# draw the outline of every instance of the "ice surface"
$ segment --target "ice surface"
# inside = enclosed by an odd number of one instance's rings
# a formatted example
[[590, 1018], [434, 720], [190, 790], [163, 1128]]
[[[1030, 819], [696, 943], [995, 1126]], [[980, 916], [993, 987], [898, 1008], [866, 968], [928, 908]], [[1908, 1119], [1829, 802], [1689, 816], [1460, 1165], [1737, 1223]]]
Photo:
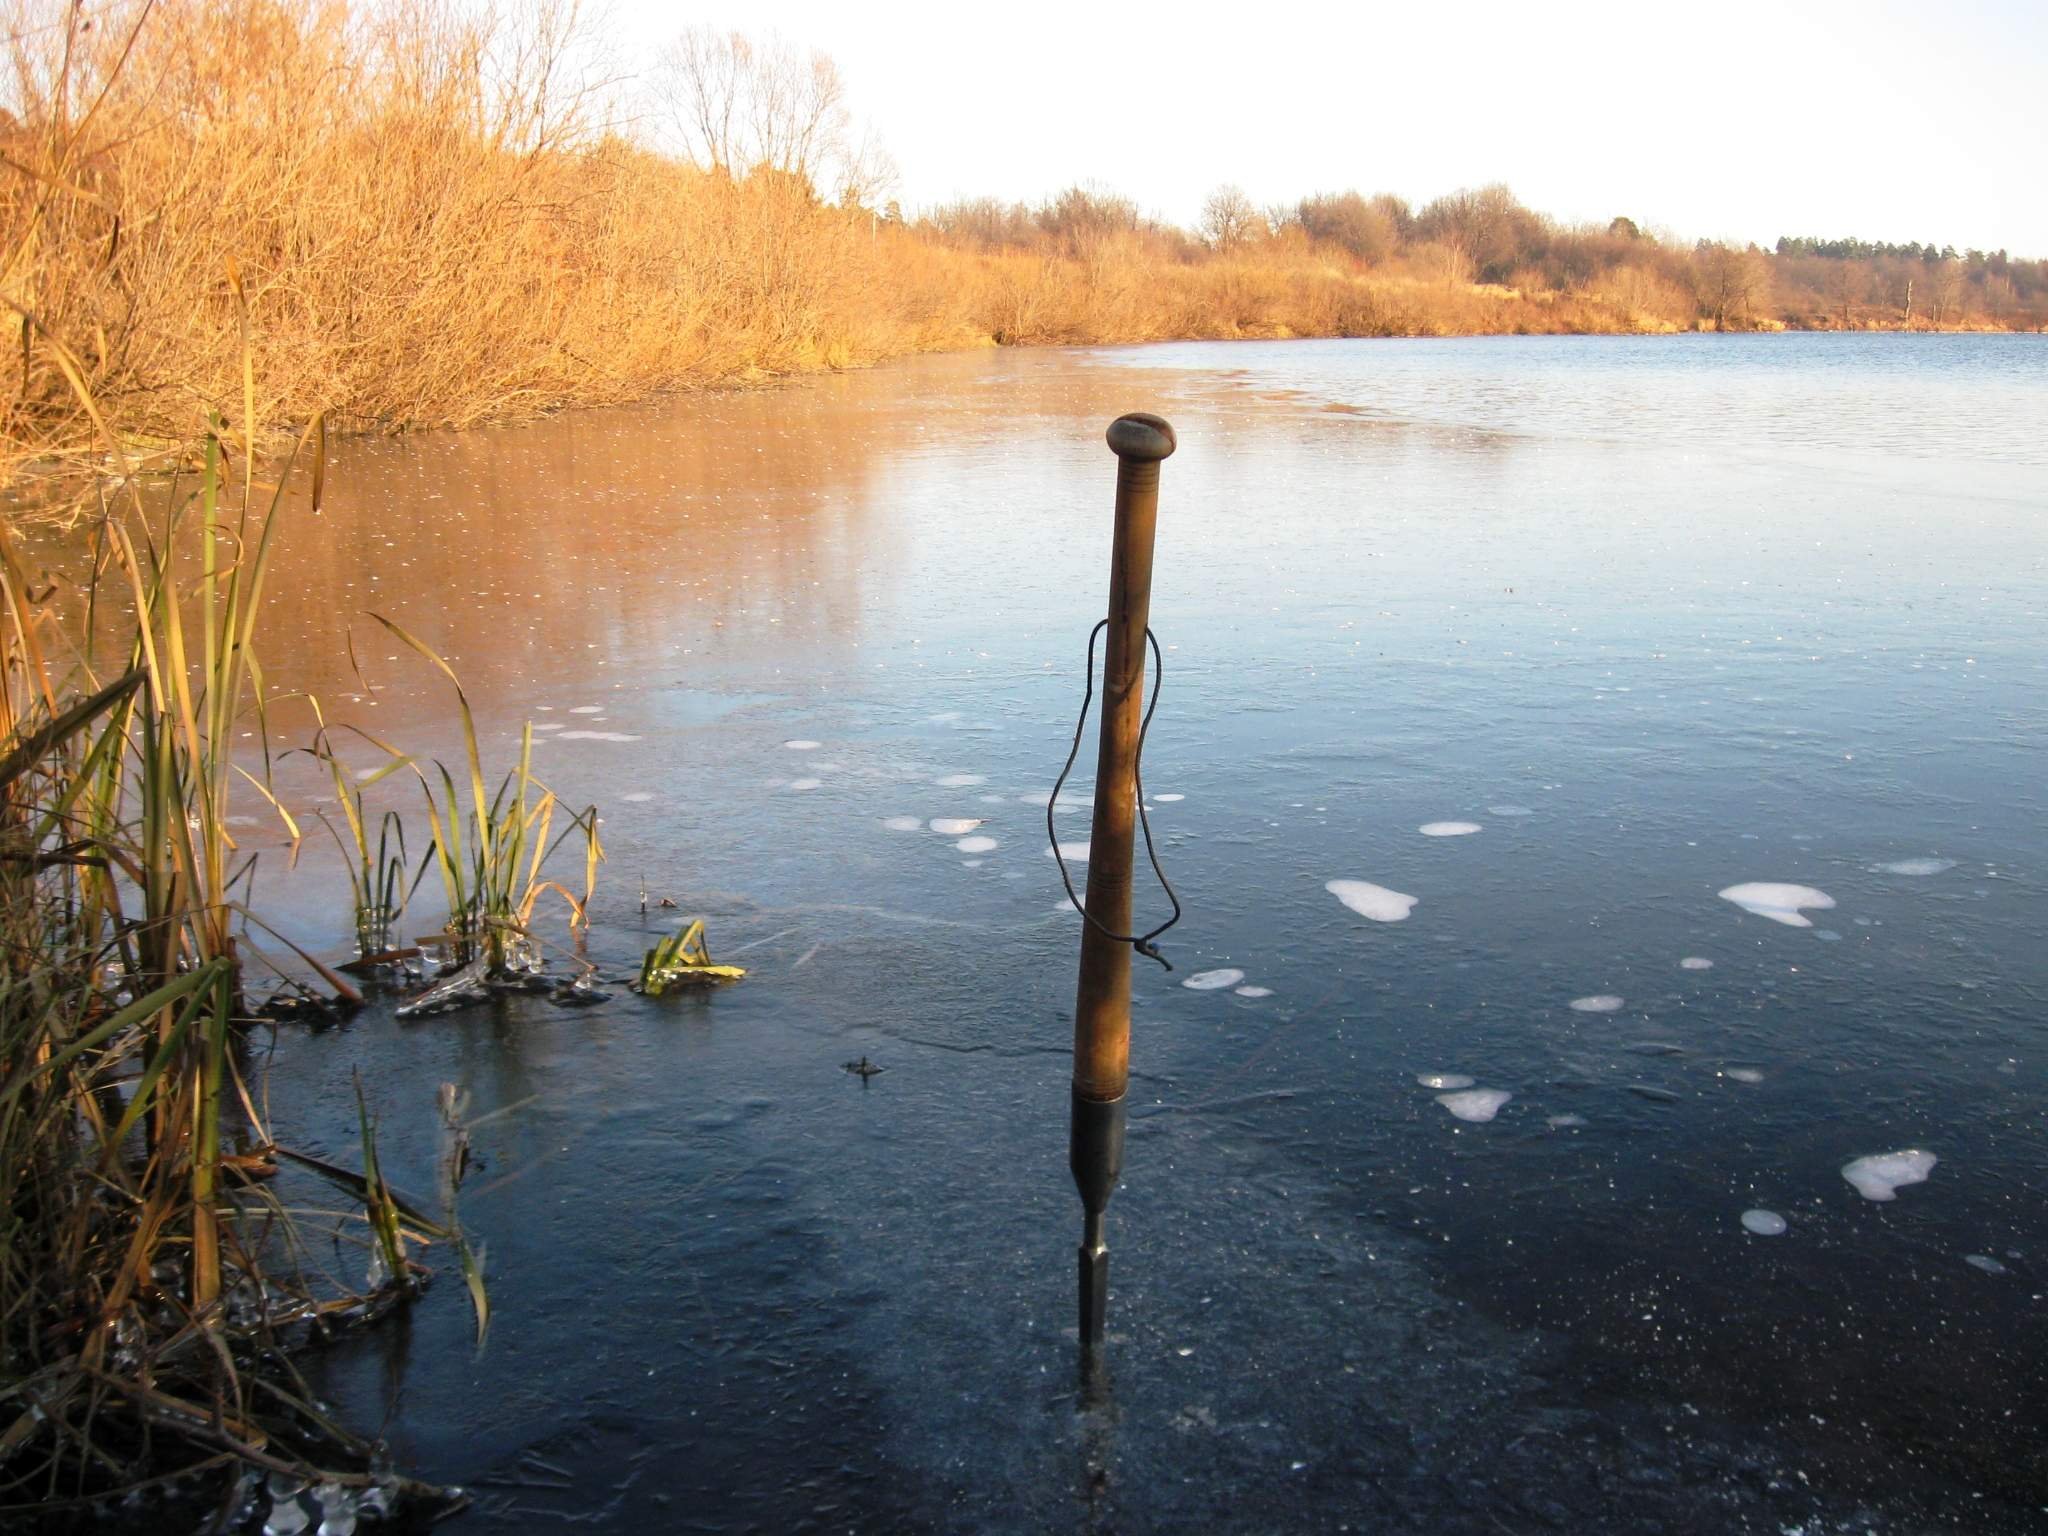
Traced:
[[1425, 1088], [1440, 1090], [1458, 1090], [1472, 1087], [1476, 1080], [1471, 1076], [1455, 1073], [1430, 1072], [1418, 1074], [1416, 1080], [1419, 1085]]
[[1744, 1211], [1740, 1219], [1745, 1229], [1754, 1234], [1769, 1237], [1783, 1235], [1788, 1229], [1788, 1222], [1780, 1213], [1758, 1208]]
[[922, 829], [924, 823], [919, 817], [905, 815], [898, 815], [885, 818], [881, 824], [888, 830], [900, 832], [914, 832]]
[[1373, 921], [1392, 923], [1406, 920], [1419, 899], [1367, 881], [1348, 879], [1336, 879], [1326, 882], [1325, 889], [1350, 910]]
[[961, 838], [954, 845], [958, 851], [970, 854], [986, 853], [998, 847], [998, 839], [985, 835], [974, 835]]
[[1577, 1012], [1600, 1013], [1619, 1011], [1624, 1005], [1624, 999], [1620, 996], [1608, 994], [1578, 997], [1570, 1001], [1569, 1007]]
[[1432, 837], [1453, 837], [1471, 835], [1483, 830], [1480, 824], [1466, 821], [1437, 821], [1421, 825], [1418, 830], [1422, 835]]
[[1696, 956], [1683, 957], [1679, 963], [1681, 968], [1690, 971], [1705, 971], [1713, 968], [1714, 962], [1708, 958]]
[[1437, 1102], [1442, 1105], [1454, 1116], [1463, 1121], [1482, 1123], [1492, 1121], [1500, 1110], [1513, 1096], [1509, 1091], [1488, 1089], [1470, 1089], [1464, 1091], [1444, 1093], [1437, 1096]]
[[1932, 857], [1915, 857], [1879, 865], [1882, 872], [1906, 876], [1930, 876], [1944, 872], [1955, 867], [1955, 860]]
[[950, 837], [962, 837], [972, 832], [983, 823], [981, 818], [934, 818], [927, 823], [931, 831], [940, 835]]
[[1922, 1150], [1912, 1149], [1856, 1158], [1841, 1169], [1843, 1177], [1867, 1199], [1882, 1202], [1893, 1201], [1897, 1188], [1926, 1181], [1931, 1171], [1939, 1160], [1936, 1154]]
[[1808, 928], [1813, 925], [1802, 913], [1802, 908], [1831, 909], [1836, 905], [1833, 898], [1816, 888], [1796, 884], [1765, 882], [1751, 882], [1732, 886], [1719, 891], [1719, 896], [1754, 914], [1788, 926]]
[[1182, 984], [1185, 988], [1204, 991], [1232, 987], [1243, 981], [1245, 974], [1240, 968], [1221, 968], [1195, 974], [1185, 979]]

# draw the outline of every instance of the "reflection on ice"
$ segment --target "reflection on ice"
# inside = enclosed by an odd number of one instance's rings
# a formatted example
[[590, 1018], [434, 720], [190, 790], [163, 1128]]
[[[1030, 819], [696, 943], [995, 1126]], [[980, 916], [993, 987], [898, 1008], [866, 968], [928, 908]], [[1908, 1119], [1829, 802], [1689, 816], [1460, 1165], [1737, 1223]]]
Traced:
[[1935, 1153], [1913, 1149], [1856, 1158], [1842, 1168], [1842, 1176], [1868, 1200], [1883, 1202], [1893, 1201], [1897, 1188], [1926, 1181], [1939, 1159]]
[[1802, 914], [1803, 908], [1832, 909], [1835, 905], [1833, 898], [1816, 888], [1795, 884], [1768, 882], [1749, 882], [1721, 889], [1719, 896], [1754, 914], [1788, 926], [1811, 928], [1811, 921]]
[[1243, 981], [1245, 974], [1241, 969], [1221, 968], [1195, 974], [1185, 979], [1182, 984], [1185, 988], [1204, 991], [1232, 987]]
[[1463, 1091], [1438, 1094], [1437, 1101], [1455, 1117], [1463, 1121], [1481, 1123], [1493, 1121], [1501, 1108], [1514, 1097], [1510, 1091], [1486, 1089], [1471, 1089]]
[[1326, 882], [1325, 889], [1350, 910], [1373, 921], [1391, 923], [1406, 920], [1419, 899], [1367, 881], [1348, 879], [1336, 879]]
[[1416, 1082], [1424, 1088], [1440, 1090], [1455, 1090], [1468, 1088], [1474, 1085], [1475, 1079], [1468, 1075], [1456, 1073], [1429, 1072], [1416, 1075]]

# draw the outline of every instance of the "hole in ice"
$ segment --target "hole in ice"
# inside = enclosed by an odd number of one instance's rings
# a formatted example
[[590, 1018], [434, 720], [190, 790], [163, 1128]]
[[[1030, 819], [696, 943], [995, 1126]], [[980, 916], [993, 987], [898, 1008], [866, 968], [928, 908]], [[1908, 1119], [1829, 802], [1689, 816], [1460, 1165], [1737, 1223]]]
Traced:
[[933, 782], [937, 787], [958, 788], [975, 786], [987, 783], [986, 776], [968, 773], [954, 773], [937, 778]]
[[1893, 1200], [1897, 1189], [1904, 1186], [1924, 1182], [1939, 1159], [1936, 1154], [1922, 1150], [1912, 1149], [1856, 1158], [1842, 1168], [1842, 1176], [1868, 1200], [1886, 1202]]
[[[1064, 860], [1074, 862], [1084, 862], [1088, 861], [1091, 844], [1087, 841], [1061, 842], [1057, 846], [1058, 856]], [[1048, 857], [1053, 857], [1053, 850], [1049, 848], [1045, 852]]]
[[817, 778], [801, 778], [791, 781], [789, 787], [794, 791], [807, 791], [814, 790], [820, 787], [822, 781]]
[[1548, 1117], [1546, 1123], [1549, 1128], [1557, 1130], [1582, 1128], [1588, 1125], [1588, 1121], [1583, 1116], [1567, 1113]]
[[883, 819], [880, 825], [889, 830], [899, 832], [914, 832], [922, 829], [923, 823], [919, 817], [904, 815], [898, 815]]
[[1743, 1067], [1731, 1067], [1723, 1069], [1722, 1075], [1732, 1080], [1747, 1084], [1761, 1083], [1764, 1079], [1764, 1075], [1760, 1070]]
[[792, 739], [782, 743], [786, 749], [796, 751], [810, 751], [819, 749], [821, 743], [815, 740], [805, 739]]
[[1235, 995], [1251, 999], [1265, 998], [1272, 996], [1272, 989], [1255, 985], [1245, 985], [1234, 988]]
[[1185, 988], [1204, 991], [1232, 987], [1243, 981], [1245, 974], [1240, 968], [1221, 968], [1195, 974], [1185, 979], [1182, 984]]
[[1740, 1219], [1744, 1228], [1754, 1234], [1762, 1236], [1782, 1236], [1788, 1229], [1788, 1222], [1780, 1213], [1758, 1208], [1744, 1211]]
[[2007, 1267], [1996, 1258], [1980, 1254], [1965, 1255], [1964, 1262], [1988, 1274], [1995, 1275], [2003, 1275], [2007, 1273]]
[[1714, 964], [1713, 960], [1703, 957], [1689, 956], [1683, 958], [1679, 963], [1682, 969], [1690, 971], [1703, 971], [1712, 969]]
[[619, 797], [623, 803], [644, 803], [652, 800], [654, 796], [649, 792], [635, 792], [625, 794]]
[[1576, 998], [1570, 1001], [1569, 1007], [1577, 1012], [1600, 1013], [1619, 1011], [1624, 1005], [1624, 999], [1618, 995], [1605, 994]]
[[552, 738], [559, 741], [582, 740], [612, 742], [633, 742], [641, 739], [638, 735], [609, 731], [567, 730]]
[[1534, 814], [1530, 807], [1514, 804], [1487, 806], [1489, 813], [1500, 817], [1513, 818], [1526, 817]]
[[1437, 821], [1424, 824], [1417, 829], [1421, 835], [1432, 837], [1454, 837], [1470, 835], [1482, 830], [1481, 824], [1465, 821]]
[[1929, 857], [1916, 857], [1878, 865], [1882, 872], [1906, 876], [1930, 876], [1944, 872], [1955, 867], [1956, 861], [1948, 859]]
[[984, 835], [962, 837], [954, 845], [958, 851], [971, 854], [985, 853], [994, 850], [998, 845], [997, 839]]
[[1476, 1080], [1466, 1074], [1430, 1072], [1417, 1074], [1416, 1081], [1421, 1087], [1437, 1090], [1458, 1090], [1473, 1087]]
[[592, 715], [602, 713], [604, 706], [587, 705], [573, 707], [567, 712], [579, 715]]
[[1809, 928], [1813, 923], [1801, 913], [1803, 908], [1832, 909], [1835, 905], [1833, 898], [1818, 889], [1802, 885], [1770, 882], [1749, 882], [1721, 889], [1718, 895], [1751, 913], [1788, 926]]
[[1186, 797], [1180, 793], [1161, 793], [1150, 797], [1160, 803], [1175, 803], [1183, 801]]
[[960, 837], [970, 833], [983, 824], [980, 818], [934, 818], [927, 823], [931, 831], [943, 836]]
[[1367, 881], [1347, 879], [1327, 881], [1324, 888], [1350, 910], [1373, 921], [1392, 923], [1406, 920], [1419, 899]]
[[1436, 1101], [1459, 1120], [1478, 1123], [1490, 1122], [1513, 1096], [1509, 1091], [1486, 1089], [1471, 1089], [1463, 1091], [1439, 1094]]

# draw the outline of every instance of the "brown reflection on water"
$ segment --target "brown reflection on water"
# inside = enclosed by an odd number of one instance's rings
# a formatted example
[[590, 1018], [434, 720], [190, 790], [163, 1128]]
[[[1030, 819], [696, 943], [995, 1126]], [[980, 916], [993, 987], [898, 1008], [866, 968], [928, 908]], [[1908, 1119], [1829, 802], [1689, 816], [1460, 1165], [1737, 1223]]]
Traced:
[[967, 493], [958, 512], [965, 550], [983, 519], [1016, 515], [1002, 500], [1038, 457], [1077, 452], [1109, 462], [1097, 436], [1068, 423], [1104, 422], [1135, 397], [1129, 370], [1075, 371], [1070, 358], [982, 354], [917, 360], [897, 367], [771, 390], [678, 398], [633, 408], [573, 413], [526, 426], [338, 444], [330, 456], [327, 504], [318, 518], [296, 513], [278, 541], [263, 648], [273, 684], [345, 700], [359, 691], [343, 647], [348, 630], [382, 703], [404, 716], [438, 710], [426, 671], [364, 618], [371, 611], [390, 617], [448, 656], [480, 710], [525, 709], [547, 688], [608, 686], [660, 667], [650, 680], [717, 683], [722, 676], [798, 675], [815, 682], [856, 663], [861, 637], [884, 632], [907, 592], [944, 574], [912, 563], [913, 535], [891, 497], [892, 482], [930, 452], [986, 457], [989, 505]]

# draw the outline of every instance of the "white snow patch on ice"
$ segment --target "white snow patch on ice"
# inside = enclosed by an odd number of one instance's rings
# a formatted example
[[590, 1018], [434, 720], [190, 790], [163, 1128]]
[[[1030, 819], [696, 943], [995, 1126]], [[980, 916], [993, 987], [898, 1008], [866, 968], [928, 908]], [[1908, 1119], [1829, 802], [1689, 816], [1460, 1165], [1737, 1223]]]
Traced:
[[958, 851], [971, 854], [987, 853], [998, 847], [997, 839], [984, 835], [974, 835], [961, 838], [954, 845]]
[[1244, 985], [1234, 988], [1235, 995], [1251, 999], [1262, 999], [1272, 995], [1272, 989], [1255, 985]]
[[1233, 987], [1244, 980], [1245, 974], [1240, 968], [1220, 968], [1195, 974], [1185, 979], [1182, 984], [1185, 988], [1205, 991]]
[[1436, 821], [1424, 824], [1418, 828], [1419, 834], [1430, 837], [1455, 837], [1471, 835], [1483, 830], [1481, 824], [1467, 821]]
[[1325, 889], [1350, 910], [1373, 921], [1391, 923], [1406, 920], [1419, 899], [1367, 881], [1348, 879], [1336, 879], [1326, 882]]
[[968, 773], [953, 773], [938, 778], [933, 781], [938, 787], [955, 788], [971, 787], [987, 783], [986, 776]]
[[930, 820], [927, 824], [932, 832], [949, 837], [961, 837], [970, 833], [982, 824], [982, 818], [936, 818]]
[[1713, 960], [1704, 957], [1694, 956], [1689, 956], [1681, 959], [1679, 963], [1681, 969], [1692, 971], [1703, 971], [1712, 969], [1714, 965]]
[[1783, 1235], [1788, 1229], [1788, 1221], [1781, 1214], [1765, 1209], [1757, 1208], [1744, 1211], [1740, 1218], [1743, 1228], [1756, 1235], [1770, 1237]]
[[1879, 865], [1880, 870], [1887, 873], [1906, 876], [1930, 876], [1944, 872], [1955, 867], [1956, 861], [1933, 857], [1915, 857]]
[[1796, 884], [1769, 882], [1749, 882], [1728, 887], [1718, 892], [1719, 896], [1754, 914], [1788, 926], [1810, 928], [1813, 923], [1801, 913], [1803, 908], [1832, 909], [1836, 904], [1832, 897], [1816, 888]]
[[1917, 1149], [1857, 1157], [1841, 1169], [1842, 1176], [1868, 1200], [1883, 1202], [1893, 1201], [1897, 1188], [1925, 1181], [1939, 1160], [1936, 1154]]
[[798, 751], [811, 751], [819, 749], [821, 745], [819, 741], [808, 739], [792, 739], [784, 742], [784, 747], [789, 750]]
[[1569, 1007], [1576, 1011], [1592, 1013], [1602, 1013], [1618, 1011], [1624, 1006], [1624, 999], [1617, 995], [1603, 994], [1576, 998], [1570, 1001]]
[[1463, 1121], [1479, 1123], [1490, 1122], [1513, 1095], [1509, 1091], [1486, 1089], [1471, 1089], [1437, 1095], [1437, 1101], [1455, 1117]]

